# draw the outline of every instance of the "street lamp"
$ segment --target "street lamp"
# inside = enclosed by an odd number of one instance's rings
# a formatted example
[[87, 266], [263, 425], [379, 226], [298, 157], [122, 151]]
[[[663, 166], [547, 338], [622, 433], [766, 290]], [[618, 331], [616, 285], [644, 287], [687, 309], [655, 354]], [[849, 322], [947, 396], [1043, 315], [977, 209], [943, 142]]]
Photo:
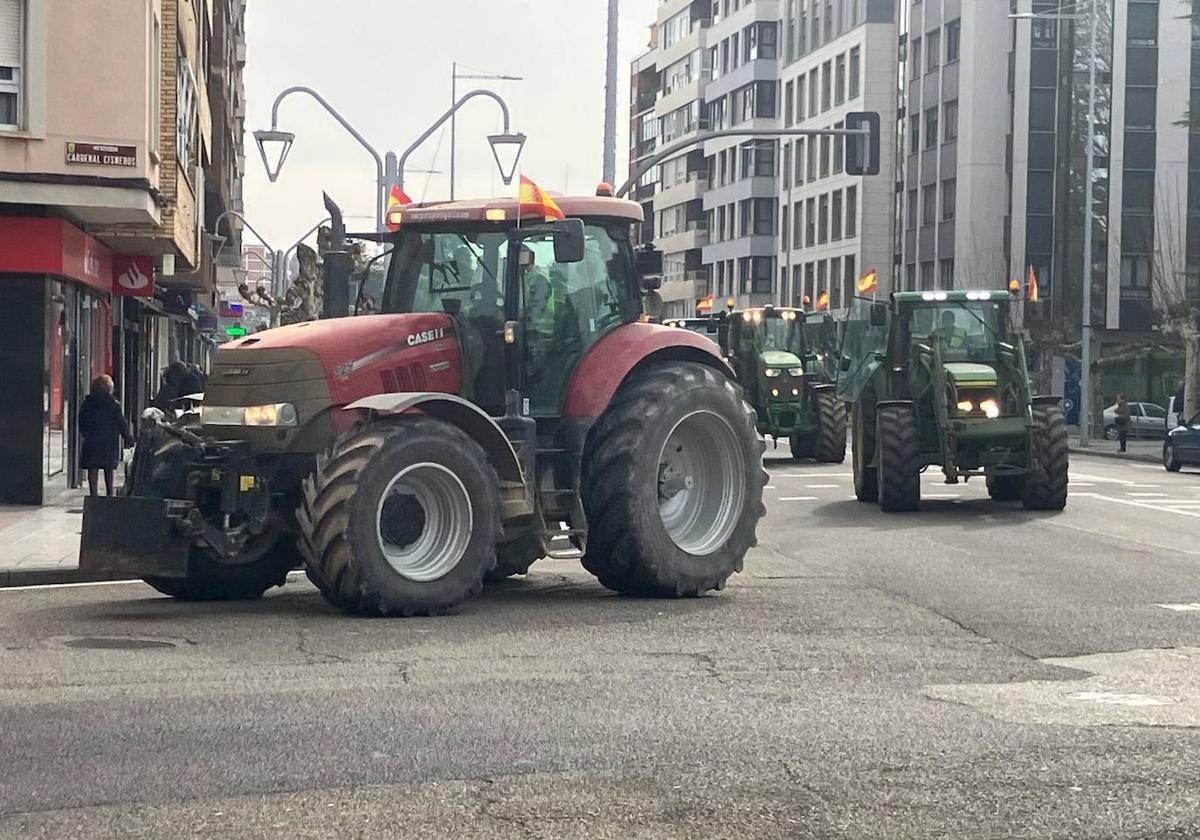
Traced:
[[487, 138], [502, 179], [505, 185], [510, 185], [514, 176], [526, 138], [524, 134], [519, 132], [515, 134], [506, 133], [491, 135]]
[[1085, 156], [1085, 224], [1083, 248], [1084, 254], [1084, 267], [1082, 287], [1080, 385], [1080, 447], [1090, 446], [1091, 404], [1091, 307], [1093, 266], [1094, 190], [1093, 182], [1094, 164], [1097, 37], [1096, 0], [1089, 0], [1089, 11], [1085, 14], [1066, 14], [1023, 12], [1010, 15], [1014, 20], [1089, 20], [1088, 86], [1087, 122]]
[[[455, 61], [452, 65], [452, 94], [451, 99], [452, 105], [458, 101], [457, 92], [457, 83], [458, 79], [483, 80], [521, 81], [524, 77], [512, 75], [483, 73], [461, 74], [458, 71], [459, 64]], [[455, 197], [456, 173], [456, 118], [452, 113], [450, 127], [450, 176], [449, 197], [453, 201]], [[505, 181], [506, 185], [510, 183], [510, 179]], [[498, 167], [500, 164], [497, 158]]]
[[[295, 138], [294, 134], [290, 132], [271, 130], [258, 130], [253, 133], [270, 182], [275, 182], [291, 148]], [[275, 162], [273, 166], [271, 160], [272, 156], [268, 151], [268, 145], [274, 147], [275, 143], [279, 144], [277, 153], [274, 157]]]

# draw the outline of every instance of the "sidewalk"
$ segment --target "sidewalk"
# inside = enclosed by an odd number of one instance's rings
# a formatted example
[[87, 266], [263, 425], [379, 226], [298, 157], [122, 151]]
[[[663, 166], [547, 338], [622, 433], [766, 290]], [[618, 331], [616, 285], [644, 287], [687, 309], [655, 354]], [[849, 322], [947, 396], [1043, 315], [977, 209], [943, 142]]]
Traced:
[[82, 575], [77, 567], [85, 490], [64, 490], [41, 506], [0, 505], [0, 587], [7, 587], [113, 579], [113, 575]]
[[1135, 462], [1161, 464], [1162, 458], [1163, 443], [1161, 439], [1130, 439], [1127, 443], [1127, 453], [1123, 454], [1117, 452], [1118, 443], [1114, 440], [1091, 439], [1087, 448], [1080, 447], [1078, 437], [1071, 437], [1069, 450], [1072, 456], [1076, 455], [1107, 458]]

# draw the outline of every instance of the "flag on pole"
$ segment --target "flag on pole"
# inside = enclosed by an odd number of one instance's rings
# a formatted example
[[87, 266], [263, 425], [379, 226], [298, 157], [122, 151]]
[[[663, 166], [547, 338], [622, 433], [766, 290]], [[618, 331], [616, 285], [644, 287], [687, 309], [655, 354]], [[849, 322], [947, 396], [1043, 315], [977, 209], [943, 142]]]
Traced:
[[1031, 264], [1028, 269], [1026, 292], [1027, 299], [1032, 302], [1037, 302], [1039, 299], [1039, 291], [1037, 278], [1034, 269]]
[[389, 191], [385, 215], [385, 224], [390, 231], [394, 232], [399, 229], [402, 215], [399, 208], [414, 202], [398, 185], [392, 185]]
[[872, 268], [859, 278], [857, 287], [860, 294], [868, 294], [876, 291], [877, 287], [877, 274], [876, 269]]
[[696, 312], [711, 312], [713, 308], [713, 294], [709, 294], [698, 300], [696, 304]]
[[564, 214], [552, 197], [526, 176], [521, 174], [519, 184], [519, 215], [529, 214], [542, 216], [547, 221], [566, 218]]
[[816, 310], [827, 310], [829, 305], [829, 294], [828, 290], [821, 290], [818, 294], [816, 300]]

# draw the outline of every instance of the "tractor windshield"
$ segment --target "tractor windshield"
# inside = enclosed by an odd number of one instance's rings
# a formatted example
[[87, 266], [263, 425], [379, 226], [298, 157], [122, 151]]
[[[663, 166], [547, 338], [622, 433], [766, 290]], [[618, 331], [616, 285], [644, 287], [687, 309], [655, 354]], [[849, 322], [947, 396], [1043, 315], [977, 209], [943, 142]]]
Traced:
[[[751, 346], [742, 348], [743, 352], [750, 351], [757, 353], [768, 351], [777, 351], [786, 352], [802, 358], [806, 352], [805, 347], [804, 334], [799, 321], [795, 319], [776, 316], [763, 317], [761, 310], [748, 310], [742, 317], [751, 325], [743, 333], [749, 340]], [[745, 318], [745, 314], [749, 314], [750, 318]]]
[[935, 304], [922, 304], [913, 308], [908, 315], [909, 333], [913, 341], [924, 342], [940, 339], [944, 342], [944, 357], [949, 360], [996, 361], [997, 343], [1004, 340], [1006, 321], [1006, 306], [1004, 302], [989, 300], [969, 300], [965, 301], [940, 301]]
[[394, 246], [382, 308], [384, 313], [435, 312], [462, 312], [469, 316], [502, 317], [504, 292], [503, 275], [508, 240], [506, 232], [493, 229], [476, 230], [464, 229], [432, 232], [415, 230], [401, 232]]

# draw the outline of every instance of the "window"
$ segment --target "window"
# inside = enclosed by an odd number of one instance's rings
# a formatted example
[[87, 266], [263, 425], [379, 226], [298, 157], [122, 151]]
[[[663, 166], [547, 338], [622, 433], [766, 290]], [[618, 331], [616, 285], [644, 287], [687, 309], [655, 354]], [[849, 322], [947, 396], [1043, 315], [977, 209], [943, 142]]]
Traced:
[[830, 137], [826, 135], [820, 137], [820, 170], [819, 174], [821, 178], [828, 177], [830, 172]]
[[822, 194], [818, 200], [817, 241], [818, 244], [826, 244], [828, 240], [829, 198], [829, 194]]
[[726, 226], [726, 206], [722, 205], [717, 208], [716, 219], [717, 230], [714, 237], [716, 241], [722, 241], [726, 238], [725, 234]]
[[806, 248], [815, 246], [816, 230], [816, 216], [815, 199], [809, 197], [806, 202], [805, 211], [806, 230], [805, 241]]
[[817, 271], [816, 286], [818, 295], [823, 291], [828, 292], [828, 273], [827, 275], [828, 263], [826, 260], [821, 260], [816, 263]]
[[780, 229], [781, 249], [784, 251], [790, 250], [790, 241], [791, 229], [789, 215], [791, 206], [785, 205], [780, 208]]
[[857, 212], [858, 208], [857, 195], [857, 185], [848, 187], [846, 191], [845, 208], [845, 238], [854, 238], [857, 234]]
[[747, 259], [749, 272], [750, 292], [757, 294], [772, 294], [773, 270], [773, 262], [771, 257], [752, 257]]
[[812, 10], [811, 41], [810, 46], [813, 50], [821, 44], [820, 37], [820, 3], [814, 3]]
[[821, 68], [821, 112], [827, 111], [831, 106], [831, 61], [826, 61]]
[[778, 55], [778, 29], [775, 21], [765, 23], [759, 23], [757, 51], [757, 58], [775, 59]]
[[1128, 170], [1123, 175], [1122, 201], [1124, 210], [1152, 212], [1154, 208], [1154, 173]]
[[926, 70], [931, 72], [939, 67], [940, 63], [940, 30], [933, 30], [926, 34], [925, 41]]
[[837, 56], [835, 63], [834, 92], [834, 104], [839, 105], [843, 104], [845, 100], [846, 76], [846, 58], [845, 53]]
[[920, 265], [920, 281], [922, 290], [931, 290], [935, 288], [934, 265], [933, 261], [923, 261]]
[[827, 0], [824, 13], [825, 17], [824, 26], [824, 39], [826, 43], [832, 40], [833, 34], [833, 11], [832, 0]]
[[804, 170], [806, 158], [806, 147], [808, 138], [800, 137], [795, 140], [794, 171], [795, 178], [794, 184], [798, 186], [804, 183]]
[[1054, 131], [1056, 116], [1056, 89], [1035, 88], [1030, 90], [1030, 115], [1029, 126], [1031, 131]]
[[817, 158], [819, 142], [817, 137], [809, 137], [807, 140], [808, 151], [807, 160], [807, 180], [811, 182], [817, 178]]
[[192, 176], [191, 169], [195, 162], [193, 158], [197, 115], [197, 91], [195, 79], [184, 45], [180, 43], [178, 48], [176, 105], [177, 109], [176, 132], [176, 155], [180, 172], [190, 180]]
[[[797, 45], [796, 56], [803, 56], [807, 51], [807, 11], [802, 7], [798, 20], [797, 35]], [[805, 1], [801, 0], [802, 4]]]
[[752, 142], [741, 147], [741, 165], [743, 178], [754, 177], [773, 177], [775, 173], [775, 152], [774, 141], [766, 140]]
[[809, 74], [809, 105], [808, 116], [813, 117], [817, 115], [819, 103], [818, 89], [819, 83], [819, 75], [815, 67]]
[[925, 110], [925, 148], [933, 148], [938, 143], [938, 109], [936, 106]]
[[914, 80], [920, 79], [922, 73], [921, 60], [921, 53], [922, 43], [920, 38], [912, 39], [909, 60], [911, 68], [911, 78]]
[[782, 185], [787, 185], [791, 179], [791, 171], [793, 156], [793, 144], [784, 141], [782, 148], [783, 153], [782, 155], [780, 180]]
[[794, 82], [787, 82], [784, 89], [784, 126], [790, 128], [794, 122], [793, 116], [794, 98]]
[[794, 248], [799, 249], [802, 245], [803, 234], [802, 219], [802, 215], [803, 201], [798, 201], [794, 203], [792, 210], [793, 218], [792, 228], [793, 226], [793, 244]]
[[905, 274], [905, 290], [912, 291], [916, 290], [916, 263], [910, 263], [906, 265]]
[[688, 35], [691, 30], [690, 6], [674, 16], [662, 24], [660, 28], [660, 36], [661, 48], [665, 49]]
[[740, 62], [740, 52], [739, 48], [740, 40], [738, 33], [734, 33], [729, 39], [730, 45], [731, 68], [735, 68], [739, 66]]
[[747, 199], [739, 202], [739, 208], [742, 227], [741, 236], [771, 236], [775, 234], [775, 199]]
[[832, 193], [831, 218], [831, 232], [830, 237], [832, 241], [841, 241], [843, 233], [843, 191], [837, 190]]
[[1120, 285], [1123, 293], [1134, 292], [1145, 292], [1149, 290], [1151, 277], [1151, 261], [1149, 256], [1133, 255], [1123, 255], [1121, 261], [1121, 268]]
[[844, 302], [847, 307], [852, 305], [853, 298], [857, 291], [856, 255], [847, 255], [844, 260]]
[[796, 81], [796, 92], [795, 119], [796, 123], [802, 122], [806, 116], [805, 107], [805, 88], [806, 80], [804, 75], [800, 75]]
[[959, 60], [960, 46], [960, 35], [961, 25], [960, 20], [956, 19], [947, 23], [945, 27], [946, 49], [946, 63], [951, 63]]
[[1131, 87], [1127, 89], [1125, 119], [1125, 128], [1144, 130], [1154, 130], [1155, 126], [1156, 106], [1156, 90], [1152, 88], [1137, 88]]
[[940, 259], [939, 268], [939, 277], [938, 288], [941, 290], [950, 290], [954, 289], [954, 258]]
[[830, 259], [829, 281], [830, 297], [829, 305], [831, 309], [836, 309], [841, 307], [842, 303], [841, 297], [842, 277], [842, 270], [841, 257]]
[[1157, 44], [1158, 24], [1158, 0], [1154, 2], [1129, 2], [1128, 15], [1127, 44], [1141, 46], [1153, 46]]
[[19, 128], [23, 125], [22, 78], [22, 68], [24, 33], [23, 8], [24, 0], [0, 0], [0, 127]]
[[936, 191], [934, 185], [926, 185], [921, 188], [921, 200], [922, 204], [921, 213], [921, 225], [929, 225], [934, 223], [936, 219]]
[[915, 188], [908, 191], [908, 195], [907, 206], [908, 210], [907, 215], [907, 229], [913, 230], [917, 227], [918, 209], [918, 192]]
[[[831, 138], [833, 150], [833, 173], [836, 174], [843, 172], [843, 162], [845, 137], [836, 136]], [[834, 125], [835, 130], [844, 128], [844, 122], [839, 122]]]
[[942, 181], [941, 187], [942, 197], [942, 212], [941, 216], [942, 220], [950, 220], [955, 218], [956, 208], [956, 178], [951, 178]]
[[914, 113], [908, 116], [910, 139], [910, 154], [919, 150], [920, 138], [920, 118], [918, 114]]
[[855, 47], [850, 50], [849, 55], [848, 87], [847, 98], [852, 100], [858, 97], [860, 93], [861, 55], [861, 47]]
[[957, 138], [958, 109], [958, 100], [952, 100], [945, 103], [943, 107], [944, 114], [943, 119], [943, 138], [944, 142], [951, 142]]
[[810, 262], [805, 264], [804, 268], [805, 272], [805, 276], [803, 290], [803, 297], [807, 297], [810, 302], [814, 300], [816, 292], [815, 289], [814, 264]]

